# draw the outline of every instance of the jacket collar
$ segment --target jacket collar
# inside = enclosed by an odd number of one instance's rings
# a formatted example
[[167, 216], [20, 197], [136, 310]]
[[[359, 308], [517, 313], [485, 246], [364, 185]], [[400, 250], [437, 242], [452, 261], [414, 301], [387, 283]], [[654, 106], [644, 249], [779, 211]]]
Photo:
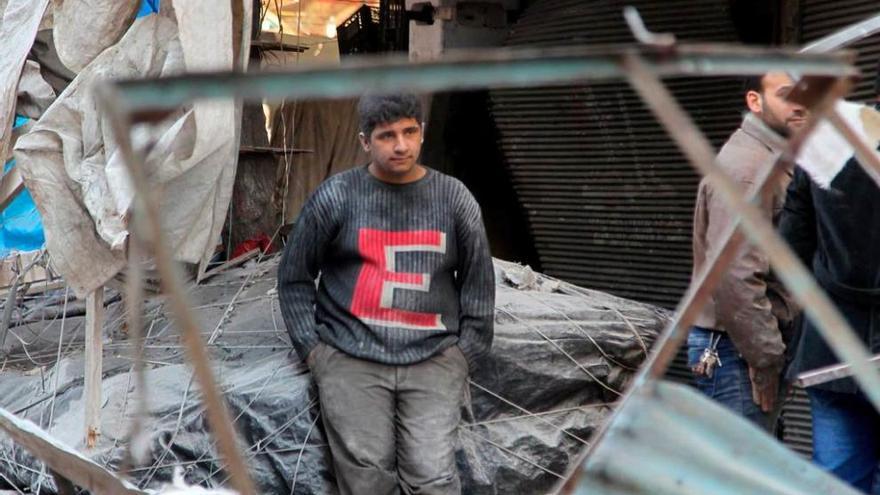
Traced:
[[755, 115], [749, 112], [744, 118], [741, 125], [741, 130], [762, 144], [769, 150], [774, 153], [781, 153], [784, 148], [786, 140], [775, 131], [771, 129]]

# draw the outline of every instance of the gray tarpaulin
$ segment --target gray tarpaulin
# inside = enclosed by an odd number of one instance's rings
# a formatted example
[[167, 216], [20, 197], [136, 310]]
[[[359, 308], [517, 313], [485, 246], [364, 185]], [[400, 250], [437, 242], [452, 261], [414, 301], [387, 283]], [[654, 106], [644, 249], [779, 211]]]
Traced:
[[[139, 18], [117, 44], [106, 50], [81, 71], [29, 133], [19, 140], [15, 152], [27, 185], [43, 217], [47, 246], [54, 265], [80, 297], [105, 283], [125, 265], [124, 250], [132, 188], [117, 152], [109, 123], [98, 110], [92, 91], [95, 81], [110, 78], [157, 77], [189, 71], [230, 69], [232, 65], [231, 4], [189, 0], [175, 1], [174, 18], [162, 14]], [[234, 101], [198, 103], [172, 120], [151, 129], [136, 129], [134, 142], [152, 146], [147, 159], [147, 174], [160, 199], [160, 218], [177, 260], [193, 263], [204, 262], [213, 254], [231, 196], [237, 158], [237, 119]]]
[[0, 164], [5, 163], [9, 155], [12, 124], [14, 116], [18, 83], [24, 63], [34, 41], [49, 0], [0, 0], [0, 7], [4, 7], [0, 21]]
[[119, 41], [134, 20], [140, 6], [141, 0], [65, 0], [55, 5], [53, 34], [59, 57], [66, 67], [76, 73], [80, 72], [102, 52]]
[[[657, 308], [559, 282], [514, 264], [496, 261], [496, 334], [492, 350], [471, 377], [470, 398], [458, 436], [457, 460], [466, 494], [545, 494], [585, 447], [591, 435], [607, 417], [670, 315]], [[304, 364], [293, 355], [279, 309], [276, 287], [277, 256], [214, 276], [209, 284], [192, 287], [192, 302], [205, 336], [214, 335], [211, 347], [215, 375], [230, 408], [248, 467], [261, 494], [336, 494], [336, 490], [312, 380]], [[154, 488], [171, 479], [175, 467], [183, 467], [188, 483], [227, 484], [226, 475], [209, 432], [199, 395], [176, 328], [159, 301], [148, 302], [145, 321], [149, 422], [148, 462], [122, 474], [142, 488]], [[12, 346], [9, 365], [0, 384], [0, 406], [37, 423], [63, 443], [82, 450], [84, 435], [82, 316], [67, 319], [59, 346], [60, 321], [12, 328], [21, 335], [42, 334], [28, 349], [43, 368], [29, 364], [19, 342]], [[125, 338], [122, 302], [109, 304], [106, 316], [102, 417], [98, 445], [86, 455], [117, 472], [124, 464], [135, 403], [131, 342]], [[15, 487], [34, 490], [39, 481], [39, 464], [0, 434], [0, 470]]]

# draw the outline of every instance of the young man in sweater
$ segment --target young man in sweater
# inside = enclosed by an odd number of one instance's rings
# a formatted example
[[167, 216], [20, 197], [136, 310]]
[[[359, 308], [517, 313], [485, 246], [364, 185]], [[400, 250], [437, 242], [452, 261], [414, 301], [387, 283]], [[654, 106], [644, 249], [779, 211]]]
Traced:
[[[745, 244], [721, 280], [710, 301], [698, 316], [688, 338], [688, 357], [699, 389], [717, 401], [769, 431], [773, 431], [776, 423], [780, 374], [785, 361], [786, 341], [790, 340], [794, 311], [781, 284], [771, 276], [769, 262], [761, 250], [750, 244]], [[768, 73], [747, 83], [745, 98], [749, 110], [742, 123], [720, 150], [716, 162], [746, 191], [751, 191], [765, 169], [773, 166], [789, 133], [803, 125], [806, 118], [805, 108], [784, 99], [795, 83], [784, 73]], [[717, 254], [722, 235], [736, 216], [714, 192], [712, 182], [704, 179], [699, 186], [694, 217], [693, 244], [693, 270], [694, 278]], [[768, 194], [763, 197], [760, 206], [768, 218], [776, 222], [784, 201], [786, 188], [791, 179], [792, 170], [780, 175]]]
[[422, 109], [415, 95], [366, 96], [359, 103], [361, 143], [372, 159], [369, 164], [331, 177], [315, 191], [300, 214], [279, 267], [279, 291], [282, 312], [295, 350], [310, 368], [317, 383], [322, 415], [340, 493], [378, 495], [402, 493], [459, 494], [461, 490], [454, 456], [456, 432], [470, 369], [490, 350], [493, 334], [494, 300], [494, 271], [478, 203], [461, 182], [417, 163], [423, 138]]

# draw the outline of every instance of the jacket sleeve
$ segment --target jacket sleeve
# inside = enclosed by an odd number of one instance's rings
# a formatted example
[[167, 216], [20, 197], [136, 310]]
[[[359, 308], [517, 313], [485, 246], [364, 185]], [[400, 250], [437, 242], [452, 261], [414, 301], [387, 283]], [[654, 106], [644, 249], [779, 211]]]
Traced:
[[460, 197], [456, 226], [457, 244], [459, 253], [456, 277], [460, 300], [459, 337], [458, 344], [473, 371], [478, 359], [489, 352], [493, 340], [494, 326], [495, 284], [494, 269], [479, 205], [465, 188]]
[[785, 203], [780, 219], [778, 228], [781, 235], [795, 252], [801, 261], [810, 270], [813, 258], [817, 248], [817, 237], [815, 212], [813, 204], [810, 178], [802, 169], [797, 168], [788, 189]]
[[278, 277], [279, 302], [283, 318], [294, 349], [301, 359], [305, 360], [310, 352], [319, 342], [317, 329], [319, 325], [315, 317], [316, 283], [327, 245], [332, 238], [332, 229], [327, 224], [332, 215], [327, 215], [333, 208], [323, 207], [322, 189], [318, 189], [307, 202], [297, 220], [289, 238], [279, 266]]
[[[741, 246], [727, 273], [722, 279], [716, 291], [717, 318], [721, 327], [727, 332], [737, 349], [752, 368], [776, 372], [783, 367], [785, 358], [785, 346], [778, 322], [772, 311], [772, 306], [767, 294], [767, 280], [770, 275], [770, 267], [769, 260], [761, 250], [746, 239]], [[765, 196], [759, 205], [767, 221], [773, 218], [773, 199]], [[723, 212], [724, 220], [733, 221], [737, 216], [717, 200], [712, 211]]]

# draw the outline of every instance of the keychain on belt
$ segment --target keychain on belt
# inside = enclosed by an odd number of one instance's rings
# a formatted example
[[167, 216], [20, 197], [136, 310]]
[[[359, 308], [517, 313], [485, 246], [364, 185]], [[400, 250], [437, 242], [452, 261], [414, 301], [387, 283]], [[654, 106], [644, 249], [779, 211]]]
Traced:
[[715, 331], [710, 336], [710, 341], [709, 346], [705, 348], [697, 364], [692, 367], [692, 371], [696, 376], [701, 377], [712, 378], [716, 367], [722, 367], [722, 363], [719, 355], [717, 351], [717, 347], [723, 334], [717, 332], [717, 340]]

